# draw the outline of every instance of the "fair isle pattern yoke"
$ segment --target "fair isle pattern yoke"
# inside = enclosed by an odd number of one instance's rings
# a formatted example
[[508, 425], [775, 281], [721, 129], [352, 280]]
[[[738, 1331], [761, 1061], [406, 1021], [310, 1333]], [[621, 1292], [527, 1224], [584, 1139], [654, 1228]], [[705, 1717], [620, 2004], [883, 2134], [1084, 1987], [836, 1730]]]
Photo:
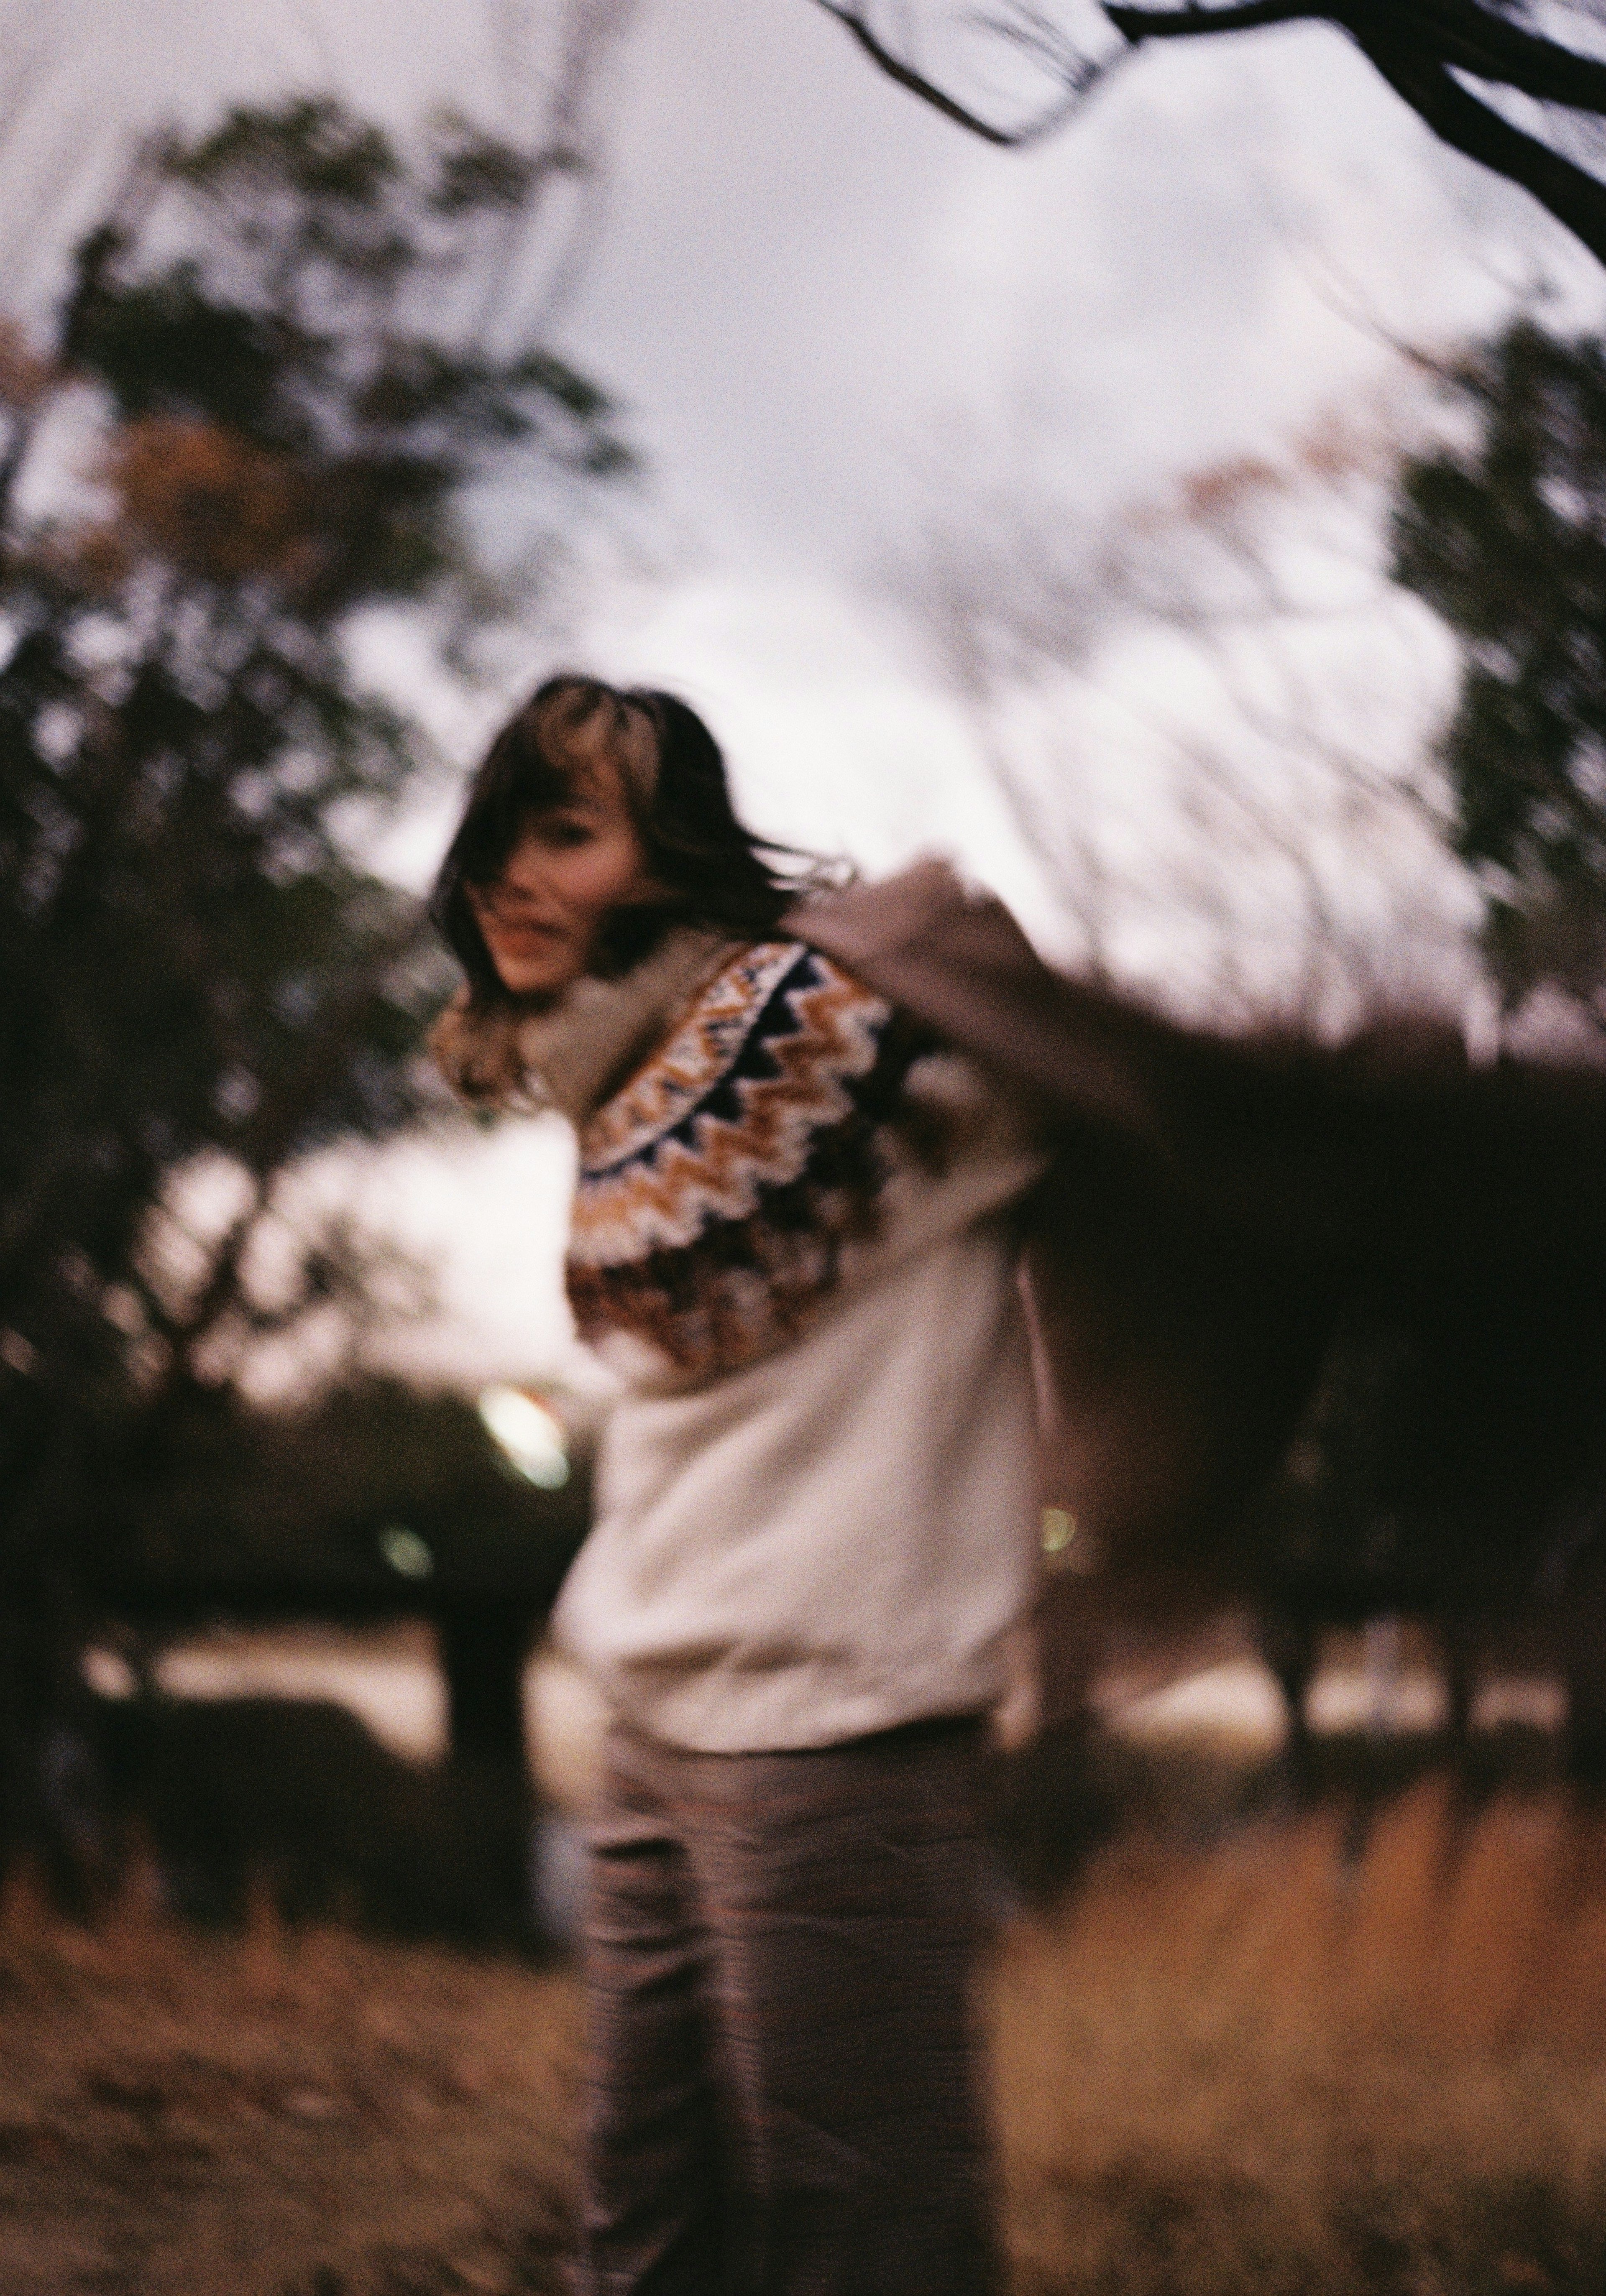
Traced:
[[874, 1136], [885, 1111], [891, 1008], [819, 954], [796, 942], [764, 942], [745, 949], [717, 973], [647, 1063], [583, 1125], [567, 1269], [568, 1290], [582, 1337], [595, 1343], [623, 1332], [677, 1374], [701, 1378], [739, 1367], [794, 1334], [837, 1279], [844, 1244], [872, 1232], [885, 1163]]

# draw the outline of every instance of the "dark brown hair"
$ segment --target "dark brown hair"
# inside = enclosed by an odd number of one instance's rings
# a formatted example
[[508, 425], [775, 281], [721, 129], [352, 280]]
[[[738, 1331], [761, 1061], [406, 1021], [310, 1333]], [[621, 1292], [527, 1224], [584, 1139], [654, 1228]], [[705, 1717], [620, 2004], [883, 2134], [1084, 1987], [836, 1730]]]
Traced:
[[471, 784], [465, 812], [441, 865], [431, 899], [431, 915], [463, 967], [477, 1003], [506, 997], [467, 898], [468, 889], [487, 886], [498, 876], [531, 816], [564, 803], [605, 758], [619, 773], [652, 878], [665, 890], [662, 903], [621, 910], [607, 926], [598, 969], [621, 972], [645, 955], [673, 921], [729, 928], [734, 936], [760, 939], [772, 934], [788, 904], [820, 873], [808, 857], [755, 836], [739, 822], [731, 805], [722, 753], [704, 723], [688, 705], [672, 694], [650, 689], [617, 689], [572, 673], [548, 679], [498, 733]]

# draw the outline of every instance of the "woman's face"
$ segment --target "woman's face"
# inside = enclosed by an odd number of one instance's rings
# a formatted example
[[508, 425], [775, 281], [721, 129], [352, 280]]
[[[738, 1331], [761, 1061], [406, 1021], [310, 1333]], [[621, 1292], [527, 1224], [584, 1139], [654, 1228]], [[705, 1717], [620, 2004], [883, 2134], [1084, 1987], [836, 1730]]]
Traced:
[[516, 996], [558, 992], [589, 970], [604, 924], [613, 910], [659, 898], [616, 767], [600, 764], [557, 805], [531, 816], [498, 878], [486, 887], [466, 887], [467, 898], [490, 959], [505, 988]]

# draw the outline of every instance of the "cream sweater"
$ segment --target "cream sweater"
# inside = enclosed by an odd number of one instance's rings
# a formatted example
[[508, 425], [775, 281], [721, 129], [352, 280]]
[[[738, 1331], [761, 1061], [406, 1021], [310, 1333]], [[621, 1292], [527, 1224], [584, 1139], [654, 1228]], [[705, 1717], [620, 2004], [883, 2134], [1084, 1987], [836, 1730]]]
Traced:
[[[927, 1049], [900, 1073], [901, 1103], [929, 1122], [876, 1128], [874, 1221], [866, 1228], [844, 1217], [826, 1274], [789, 1256], [762, 1299], [790, 1300], [785, 1331], [755, 1305], [752, 1318], [687, 1312], [591, 1336], [625, 1382], [601, 1442], [595, 1522], [560, 1595], [553, 1627], [617, 1712], [663, 1740], [698, 1751], [734, 1752], [826, 1745], [919, 1718], [988, 1710], [1003, 1694], [1035, 1581], [1037, 1498], [1031, 1373], [1015, 1274], [1014, 1206], [1046, 1162], [1018, 1116], [960, 1055]], [[862, 1083], [890, 1015], [849, 980], [794, 944], [745, 953], [685, 1006], [688, 950], [671, 947], [614, 988], [609, 1039], [669, 1034], [642, 1070], [597, 1110], [570, 1103], [582, 1144], [576, 1245], [597, 1263], [585, 1275], [617, 1285], [630, 1233], [645, 1221], [662, 1269], [694, 1228], [722, 1237], [719, 1282], [731, 1293], [729, 1236], [757, 1218], [819, 1137]], [[525, 1031], [524, 1090], [572, 1074], [561, 1010]], [[665, 1126], [677, 1112], [696, 1193], [665, 1159]], [[794, 1080], [783, 1107], [761, 1104], [778, 1068]], [[587, 984], [583, 1028], [589, 1041], [597, 1020], [597, 984]], [[761, 1180], [739, 1162], [762, 1132]], [[664, 1279], [673, 1298], [697, 1292], [682, 1270]], [[816, 1191], [828, 1225], [844, 1192]], [[781, 1016], [769, 1062], [753, 1047]], [[920, 1134], [941, 1139], [939, 1157], [921, 1152]], [[731, 952], [704, 948], [704, 973]]]

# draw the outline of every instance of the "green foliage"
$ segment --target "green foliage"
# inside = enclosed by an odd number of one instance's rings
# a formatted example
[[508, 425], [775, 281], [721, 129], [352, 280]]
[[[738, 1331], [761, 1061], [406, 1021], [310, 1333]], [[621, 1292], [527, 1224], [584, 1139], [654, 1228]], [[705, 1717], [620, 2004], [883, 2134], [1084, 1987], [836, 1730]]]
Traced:
[[1598, 339], [1559, 340], [1524, 320], [1462, 360], [1451, 379], [1451, 397], [1467, 435], [1408, 463], [1402, 475], [1393, 530], [1395, 577], [1434, 608], [1462, 640], [1467, 659], [1458, 704], [1442, 748], [1457, 805], [1456, 849], [1480, 873], [1488, 893], [1488, 950], [1511, 998], [1546, 978], [1597, 1004], [1606, 944], [1606, 348]]
[[[467, 504], [490, 482], [572, 515], [577, 490], [629, 464], [605, 394], [541, 343], [498, 348], [485, 326], [542, 180], [527, 157], [449, 119], [408, 149], [329, 102], [234, 111], [213, 134], [157, 151], [122, 209], [82, 242], [55, 341], [45, 354], [0, 332], [0, 1464], [11, 1473], [11, 1554], [45, 1554], [132, 1423], [185, 1384], [206, 1333], [239, 1305], [248, 1234], [285, 1161], [336, 1136], [383, 1134], [415, 1110], [417, 1034], [445, 980], [414, 905], [361, 873], [339, 834], [344, 809], [397, 793], [425, 755], [419, 729], [355, 681], [345, 636], [352, 614], [378, 605], [424, 605], [439, 631], [515, 595], [480, 558]], [[227, 1159], [246, 1185], [243, 1218], [180, 1277], [151, 1252], [152, 1217], [178, 1165], [210, 1152]], [[83, 432], [86, 408], [97, 425], [93, 461], [59, 443]]]
[[510, 224], [532, 190], [532, 162], [451, 119], [413, 157], [331, 102], [306, 100], [273, 112], [236, 111], [212, 136], [162, 155], [163, 197], [142, 233], [108, 223], [81, 247], [62, 333], [62, 357], [107, 389], [123, 422], [218, 426], [258, 451], [257, 484], [280, 489], [297, 551], [257, 568], [289, 590], [300, 616], [322, 621], [366, 602], [442, 594], [477, 579], [456, 512], [466, 489], [490, 476], [507, 478], [509, 452], [522, 449], [537, 491], [557, 472], [618, 473], [630, 464], [605, 394], [544, 346], [488, 350], [478, 318], [496, 299]]

